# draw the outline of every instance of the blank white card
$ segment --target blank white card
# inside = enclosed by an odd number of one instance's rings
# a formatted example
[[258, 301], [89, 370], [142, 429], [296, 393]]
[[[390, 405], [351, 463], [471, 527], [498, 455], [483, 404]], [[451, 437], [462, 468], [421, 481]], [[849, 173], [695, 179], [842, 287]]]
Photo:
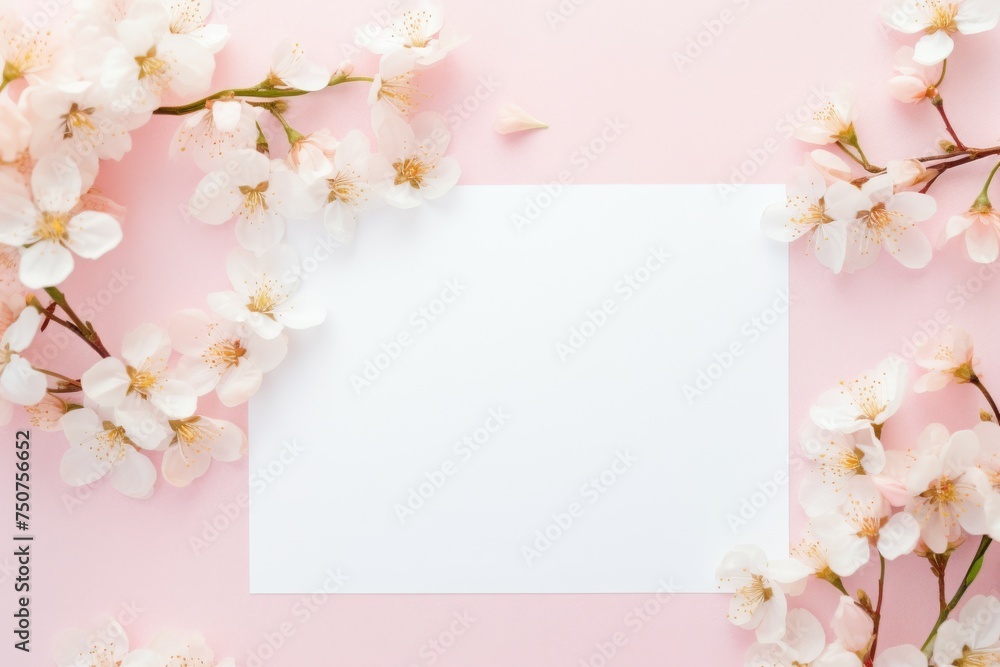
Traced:
[[318, 225], [298, 225], [291, 238], [303, 257], [304, 291], [322, 299], [330, 311], [324, 326], [293, 334], [288, 359], [268, 377], [250, 407], [251, 592], [308, 593], [323, 589], [349, 593], [607, 593], [716, 590], [713, 571], [732, 545], [758, 542], [776, 557], [788, 553], [788, 250], [761, 237], [757, 221], [766, 205], [785, 196], [775, 186], [745, 186], [726, 200], [715, 186], [465, 186], [416, 211], [380, 211], [363, 219], [355, 243], [332, 248]]

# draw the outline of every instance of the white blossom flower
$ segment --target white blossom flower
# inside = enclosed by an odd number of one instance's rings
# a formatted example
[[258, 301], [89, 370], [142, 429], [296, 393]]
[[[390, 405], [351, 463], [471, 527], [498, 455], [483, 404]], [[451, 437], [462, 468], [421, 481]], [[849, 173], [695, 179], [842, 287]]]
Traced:
[[848, 382], [842, 381], [839, 387], [829, 390], [820, 397], [811, 409], [810, 413], [813, 420], [821, 428], [849, 433], [873, 427], [877, 432], [887, 419], [896, 413], [904, 397], [908, 372], [907, 364], [899, 356], [891, 355], [885, 359], [875, 368]]
[[744, 663], [746, 667], [809, 667], [821, 654], [826, 644], [826, 636], [822, 625], [814, 615], [803, 609], [792, 609], [787, 612], [785, 632], [781, 640], [774, 643], [755, 643], [749, 647], [745, 655]]
[[174, 486], [183, 487], [205, 474], [213, 460], [228, 462], [238, 460], [246, 450], [247, 439], [243, 431], [230, 422], [201, 416], [194, 416], [184, 419], [171, 421], [170, 425], [174, 435], [163, 455], [161, 471], [165, 480]]
[[836, 273], [841, 272], [847, 253], [847, 225], [845, 221], [833, 218], [828, 213], [825, 198], [827, 188], [824, 176], [816, 169], [809, 167], [801, 167], [792, 170], [786, 185], [786, 200], [771, 206], [764, 212], [761, 223], [762, 230], [768, 237], [778, 241], [791, 242], [803, 236], [807, 238], [808, 245], [814, 252], [819, 262]]
[[242, 404], [255, 394], [260, 387], [264, 374], [274, 369], [284, 358], [287, 352], [287, 339], [283, 334], [271, 339], [264, 339], [257, 335], [246, 325], [213, 318], [199, 310], [185, 310], [176, 313], [170, 321], [170, 338], [174, 348], [183, 355], [178, 365], [178, 374], [191, 384], [199, 396], [215, 390], [221, 402], [229, 408]]
[[841, 596], [836, 610], [831, 621], [831, 627], [840, 645], [846, 650], [856, 654], [862, 654], [868, 651], [872, 638], [874, 629], [874, 622], [870, 615], [859, 607], [851, 597]]
[[970, 259], [977, 263], [988, 264], [995, 262], [1000, 254], [1000, 214], [989, 204], [982, 205], [976, 204], [966, 212], [950, 218], [946, 224], [942, 241], [946, 242], [964, 232], [966, 247]]
[[114, 488], [128, 497], [143, 499], [152, 496], [157, 471], [148, 457], [141, 452], [141, 447], [133, 437], [134, 433], [115, 421], [114, 415], [108, 411], [95, 412], [92, 408], [83, 407], [69, 411], [62, 419], [63, 430], [70, 446], [60, 462], [60, 473], [63, 480], [72, 487], [91, 484], [108, 475]]
[[408, 0], [403, 11], [396, 14], [388, 24], [371, 36], [360, 31], [356, 38], [358, 45], [366, 47], [375, 54], [404, 53], [418, 65], [429, 66], [441, 60], [451, 50], [463, 42], [445, 28], [443, 3], [435, 0]]
[[98, 667], [119, 665], [123, 667], [155, 667], [151, 665], [129, 657], [129, 641], [124, 629], [114, 618], [108, 616], [98, 620], [93, 626], [87, 629], [74, 629], [63, 632], [56, 639], [54, 649], [54, 658], [56, 667]]
[[47, 432], [53, 432], [62, 430], [61, 418], [67, 412], [68, 404], [56, 395], [47, 393], [40, 402], [24, 407], [33, 426]]
[[937, 667], [985, 667], [1000, 664], [1000, 600], [993, 596], [976, 595], [966, 602], [957, 619], [951, 618], [943, 622], [938, 630], [933, 649], [933, 658]]
[[755, 629], [758, 642], [771, 643], [781, 640], [785, 632], [787, 606], [786, 595], [796, 595], [801, 592], [806, 579], [811, 573], [809, 567], [795, 559], [768, 560], [765, 553], [759, 547], [746, 545], [736, 547], [728, 553], [716, 571], [720, 589], [734, 592], [727, 617], [733, 624], [746, 629]]
[[414, 84], [415, 75], [412, 61], [405, 52], [395, 51], [384, 56], [380, 59], [378, 71], [373, 78], [368, 100], [372, 108], [373, 123], [377, 124], [383, 116], [408, 116], [416, 106], [416, 90]]
[[303, 217], [320, 206], [319, 202], [312, 203], [305, 193], [306, 185], [298, 175], [288, 169], [282, 161], [273, 160], [253, 149], [242, 149], [227, 154], [224, 158], [225, 166], [206, 175], [199, 184], [187, 210], [197, 219], [209, 224], [223, 224], [236, 216], [236, 238], [242, 246], [258, 254], [274, 246], [284, 237], [286, 217]]
[[330, 174], [333, 170], [333, 159], [336, 153], [339, 143], [329, 130], [323, 129], [310, 134], [302, 136], [293, 142], [286, 157], [286, 162], [289, 168], [294, 171], [306, 182], [311, 183]]
[[959, 384], [969, 383], [976, 375], [976, 368], [978, 361], [974, 355], [972, 337], [962, 329], [949, 325], [944, 331], [916, 349], [915, 359], [917, 364], [928, 371], [914, 382], [914, 391], [919, 393], [939, 390], [952, 383]]
[[460, 169], [455, 159], [444, 155], [451, 137], [450, 132], [443, 117], [433, 112], [418, 114], [408, 125], [403, 119], [391, 115], [383, 118], [376, 130], [378, 138], [379, 154], [374, 172], [387, 175], [381, 183], [382, 194], [390, 205], [401, 208], [411, 208], [419, 205], [423, 199], [431, 200], [440, 197], [453, 187], [460, 177]]
[[827, 209], [832, 217], [849, 223], [848, 259], [845, 263], [845, 270], [851, 271], [864, 268], [874, 263], [883, 247], [906, 268], [922, 268], [931, 260], [932, 246], [916, 223], [927, 221], [936, 211], [936, 203], [930, 195], [914, 192], [896, 192], [890, 175], [884, 174], [870, 179], [860, 189], [848, 183], [833, 183], [827, 191]]
[[886, 165], [886, 171], [897, 189], [910, 187], [925, 183], [936, 177], [939, 172], [934, 169], [928, 169], [920, 161], [912, 159], [904, 160], [890, 160]]
[[952, 35], [957, 32], [966, 35], [979, 33], [995, 28], [1000, 20], [1000, 4], [986, 0], [917, 0], [900, 4], [886, 11], [885, 18], [888, 25], [901, 32], [908, 34], [923, 33], [914, 48], [914, 61], [926, 65], [935, 65], [948, 58], [954, 47]]
[[270, 86], [278, 88], [292, 88], [310, 91], [317, 91], [325, 88], [330, 84], [331, 73], [324, 67], [307, 59], [304, 51], [300, 44], [290, 38], [285, 38], [278, 45], [273, 53], [271, 66], [266, 80]]
[[801, 448], [806, 458], [813, 463], [806, 471], [799, 489], [799, 500], [806, 513], [811, 517], [833, 511], [846, 501], [846, 489], [851, 482], [858, 478], [857, 482], [871, 485], [870, 476], [881, 473], [886, 463], [886, 454], [879, 440], [873, 436], [872, 429], [862, 429], [849, 433], [821, 428], [812, 423], [802, 435]]
[[549, 125], [532, 116], [518, 106], [510, 103], [501, 106], [499, 110], [496, 122], [494, 126], [495, 131], [500, 134], [507, 134], [521, 132], [528, 130], [543, 129], [548, 128]]
[[241, 100], [219, 100], [209, 101], [205, 108], [186, 117], [174, 136], [170, 151], [171, 155], [190, 153], [198, 166], [206, 172], [225, 167], [225, 155], [236, 150], [255, 147], [258, 133], [256, 121], [257, 115], [255, 109]]
[[0, 67], [2, 67], [2, 82], [4, 86], [13, 81], [25, 77], [36, 83], [43, 78], [51, 78], [50, 70], [57, 62], [61, 35], [50, 28], [40, 29], [28, 21], [22, 19], [7, 5], [0, 10]]
[[[222, 49], [230, 36], [228, 27], [222, 24], [210, 24], [206, 23], [212, 10], [212, 0], [165, 0], [170, 16], [169, 32], [174, 37], [182, 37], [193, 40], [214, 54]], [[172, 39], [169, 34], [164, 40]]]
[[914, 60], [914, 49], [909, 46], [903, 46], [897, 52], [894, 59], [894, 68], [898, 74], [889, 81], [889, 91], [892, 96], [904, 103], [916, 103], [928, 98], [936, 96], [936, 84], [940, 77], [940, 67], [928, 67]]
[[[982, 472], [972, 466], [980, 451], [979, 438], [973, 430], [955, 432], [937, 452], [930, 441], [930, 431], [926, 431], [917, 442], [917, 455], [906, 476], [906, 487], [912, 498], [905, 509], [916, 519], [921, 528], [921, 537], [929, 549], [935, 553], [945, 553], [949, 543], [961, 538], [963, 529], [974, 536], [989, 533], [985, 510], [985, 498], [982, 491]], [[939, 431], [944, 427], [932, 425], [933, 430]]]
[[132, 145], [125, 118], [119, 110], [115, 109], [106, 91], [88, 80], [68, 83], [33, 87], [24, 93], [33, 126], [30, 148], [32, 155], [41, 157], [49, 153], [56, 153], [65, 156], [63, 161], [76, 163], [82, 171], [90, 170], [96, 173], [98, 159], [120, 160]]
[[323, 204], [323, 222], [331, 235], [336, 241], [349, 242], [354, 238], [359, 214], [373, 209], [382, 202], [370, 184], [372, 159], [368, 139], [361, 133], [355, 130], [346, 135], [335, 152], [330, 172], [311, 186], [310, 190]]
[[196, 408], [197, 400], [193, 387], [188, 383], [175, 377], [168, 367], [171, 348], [167, 333], [156, 324], [144, 324], [129, 332], [122, 341], [122, 359], [111, 357], [100, 360], [82, 375], [81, 382], [86, 396], [103, 408], [117, 408], [122, 406], [128, 397], [133, 396], [141, 400], [135, 407], [148, 403], [145, 407], [158, 409], [168, 419], [181, 419], [192, 415]]
[[207, 300], [211, 308], [222, 317], [236, 323], [245, 323], [262, 338], [271, 339], [277, 338], [285, 327], [296, 329], [308, 328], [321, 324], [325, 318], [325, 310], [319, 302], [311, 297], [297, 294], [300, 284], [298, 258], [292, 246], [278, 244], [257, 257], [249, 251], [237, 248], [231, 251], [227, 259], [227, 273], [235, 291], [210, 293]]
[[798, 140], [821, 145], [831, 144], [840, 141], [849, 143], [855, 139], [854, 123], [857, 118], [854, 93], [848, 86], [842, 86], [837, 88], [827, 101], [804, 122], [794, 126], [793, 134]]
[[[46, 395], [47, 385], [45, 376], [35, 369], [21, 354], [33, 341], [41, 321], [41, 314], [34, 308], [24, 308], [13, 323], [9, 325], [0, 337], [0, 396], [1, 402], [9, 402], [22, 405], [31, 405], [39, 402]], [[9, 407], [3, 411], [9, 415]]]

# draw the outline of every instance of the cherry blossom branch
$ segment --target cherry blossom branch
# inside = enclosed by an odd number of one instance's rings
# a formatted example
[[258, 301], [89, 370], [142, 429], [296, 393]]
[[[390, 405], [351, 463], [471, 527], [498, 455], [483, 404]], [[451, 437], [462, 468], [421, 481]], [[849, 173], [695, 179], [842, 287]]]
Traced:
[[947, 131], [959, 150], [967, 150], [967, 148], [958, 136], [944, 108], [944, 100], [939, 95], [931, 100], [932, 106], [937, 110], [943, 121]]
[[46, 319], [62, 326], [82, 339], [96, 352], [103, 358], [111, 357], [93, 326], [88, 322], [84, 322], [69, 305], [64, 294], [57, 288], [48, 286], [45, 290], [55, 303], [69, 317], [70, 322], [56, 316], [50, 309], [43, 308], [37, 299], [32, 298], [31, 303]]
[[922, 648], [923, 652], [929, 657], [933, 643], [941, 626], [958, 604], [968, 589], [976, 579], [983, 565], [986, 553], [993, 540], [988, 536], [983, 536], [975, 556], [962, 583], [952, 598], [941, 611], [937, 620]]
[[978, 388], [989, 404], [993, 412], [994, 419], [1000, 419], [1000, 411], [994, 399], [977, 375], [973, 374], [970, 378], [969, 382]]
[[884, 584], [886, 569], [886, 562], [884, 557], [880, 552], [879, 556], [880, 566], [880, 571], [878, 583], [877, 599], [876, 608], [872, 614], [873, 624], [873, 630], [872, 643], [864, 663], [866, 667], [872, 667], [876, 653], [876, 649], [878, 644], [882, 607], [884, 595]]
[[936, 578], [938, 583], [939, 605], [939, 613], [945, 609], [947, 605], [945, 578], [946, 570], [949, 560], [949, 556], [946, 552], [945, 554], [934, 554], [930, 556], [931, 569]]
[[[244, 98], [278, 99], [288, 97], [303, 96], [317, 91], [309, 91], [291, 88], [275, 88], [266, 82], [250, 88], [230, 89], [217, 92], [202, 99], [185, 105], [169, 107], [160, 107], [154, 110], [153, 114], [177, 116], [187, 115], [204, 109], [210, 101], [237, 97]], [[359, 82], [374, 82], [372, 77], [352, 77], [340, 75], [332, 77], [327, 85], [328, 88], [344, 83]]]

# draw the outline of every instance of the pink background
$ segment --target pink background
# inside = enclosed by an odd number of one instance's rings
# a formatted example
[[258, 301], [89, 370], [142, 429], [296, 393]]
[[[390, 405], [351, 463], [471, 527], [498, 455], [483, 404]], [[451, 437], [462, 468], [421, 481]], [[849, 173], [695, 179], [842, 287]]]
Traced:
[[[453, 151], [464, 166], [463, 184], [546, 183], [568, 168], [579, 183], [712, 183], [728, 181], [750, 154], [767, 155], [752, 182], [781, 182], [802, 151], [788, 136], [788, 117], [804, 111], [812, 89], [851, 79], [860, 93], [860, 135], [873, 162], [929, 151], [941, 133], [931, 108], [901, 106], [884, 93], [892, 56], [906, 38], [880, 30], [874, 4], [863, 0], [713, 2], [707, 3], [510, 0], [450, 2], [450, 22], [472, 39], [440, 68], [425, 76], [426, 108], [443, 111], [475, 94], [481, 76], [500, 83], [454, 130]], [[1, 663], [48, 665], [56, 633], [135, 603], [142, 611], [127, 630], [138, 647], [164, 626], [201, 630], [219, 657], [233, 655], [241, 665], [287, 622], [294, 632], [266, 665], [376, 665], [390, 667], [432, 664], [420, 648], [447, 630], [454, 614], [467, 611], [477, 620], [433, 663], [446, 666], [579, 665], [619, 631], [628, 638], [610, 665], [739, 664], [752, 636], [727, 624], [727, 595], [676, 596], [634, 634], [624, 618], [648, 596], [345, 596], [328, 599], [305, 624], [291, 612], [301, 596], [248, 596], [248, 515], [244, 509], [209, 548], [195, 555], [188, 541], [247, 489], [247, 463], [217, 465], [190, 489], [178, 490], [159, 482], [154, 499], [142, 503], [125, 499], [104, 483], [75, 493], [59, 481], [58, 466], [66, 441], [35, 430], [33, 436], [35, 559], [33, 573], [34, 652], [26, 659], [3, 642]], [[999, 281], [975, 282], [977, 269], [957, 242], [941, 252], [929, 271], [906, 271], [885, 257], [875, 268], [855, 276], [833, 277], [795, 247], [792, 251], [792, 433], [817, 395], [828, 386], [874, 365], [888, 352], [906, 353], [904, 344], [935, 318], [966, 326], [976, 335], [988, 385], [1000, 372], [1000, 341], [991, 328]], [[100, 262], [87, 264], [63, 287], [72, 300], [99, 299], [117, 269], [135, 277], [93, 317], [110, 348], [117, 349], [122, 331], [143, 321], [164, 322], [171, 311], [204, 305], [204, 293], [226, 287], [222, 258], [234, 241], [231, 230], [185, 222], [177, 212], [200, 176], [192, 163], [167, 159], [167, 146], [178, 121], [158, 117], [134, 136], [136, 148], [121, 163], [106, 166], [98, 185], [130, 210], [125, 242]], [[273, 45], [284, 33], [299, 37], [313, 57], [337, 64], [354, 27], [387, 5], [376, 2], [234, 1], [222, 17], [235, 35], [220, 58], [217, 87], [260, 81]], [[961, 40], [945, 90], [954, 123], [970, 144], [991, 145], [1000, 139], [989, 123], [1000, 97], [993, 70], [970, 71], [977, 63], [996, 62], [1000, 51], [995, 33]], [[884, 645], [922, 641], [936, 616], [931, 577], [923, 561], [889, 567]], [[972, 388], [960, 388], [943, 395], [913, 398], [886, 431], [888, 444], [906, 447], [926, 420], [939, 419], [954, 427], [972, 422], [980, 403]], [[365, 90], [340, 88], [294, 104], [290, 117], [300, 131], [328, 125], [338, 134], [366, 122]], [[926, 227], [935, 239], [947, 215], [972, 203], [985, 166], [940, 181], [942, 213]], [[545, 132], [503, 138], [491, 131], [497, 107], [509, 100], [552, 123]], [[581, 171], [572, 160], [575, 150], [596, 138], [609, 117], [629, 126], [600, 158]], [[828, 614], [837, 602], [832, 590], [816, 581], [802, 603]], [[62, 366], [91, 364], [90, 352], [74, 342], [62, 353]], [[707, 47], [680, 70], [673, 57], [699, 36]], [[995, 586], [1000, 568], [992, 556], [981, 574], [980, 591]], [[0, 599], [5, 618], [13, 608], [12, 583], [4, 568]], [[12, 455], [3, 464], [0, 498], [11, 498]], [[951, 588], [970, 558], [968, 547], [954, 558]], [[575, 7], [566, 20], [551, 28], [545, 13]], [[706, 26], [726, 11], [729, 21], [714, 37]], [[870, 570], [849, 585], [872, 588]], [[370, 73], [373, 58], [358, 59], [358, 74]], [[44, 4], [23, 0], [18, 5], [35, 12]], [[705, 481], [711, 494], [711, 470], [695, 470]], [[970, 298], [957, 296], [962, 285], [976, 291]], [[678, 548], [698, 536], [678, 535]], [[231, 417], [245, 425], [245, 411]]]

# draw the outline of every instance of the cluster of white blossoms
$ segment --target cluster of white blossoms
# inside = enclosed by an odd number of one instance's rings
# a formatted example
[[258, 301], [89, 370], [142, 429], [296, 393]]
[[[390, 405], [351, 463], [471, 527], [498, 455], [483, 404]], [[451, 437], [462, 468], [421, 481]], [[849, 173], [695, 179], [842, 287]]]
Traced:
[[[322, 222], [335, 242], [353, 238], [359, 215], [380, 205], [411, 208], [446, 193], [460, 177], [457, 161], [445, 155], [451, 135], [443, 116], [428, 112], [416, 114], [415, 76], [461, 43], [445, 29], [441, 4], [431, 0], [406, 1], [376, 32], [358, 30], [358, 47], [367, 48], [379, 62], [373, 76], [357, 76], [349, 60], [329, 68], [308, 58], [302, 45], [289, 38], [278, 44], [257, 85], [209, 94], [217, 55], [230, 37], [226, 26], [210, 23], [211, 0], [74, 0], [72, 16], [59, 26], [40, 29], [4, 9], [0, 18], [2, 77], [0, 92], [0, 289], [0, 421], [7, 424], [15, 404], [24, 405], [38, 427], [63, 431], [71, 445], [61, 462], [61, 476], [70, 485], [85, 485], [107, 476], [115, 489], [135, 499], [151, 496], [158, 474], [150, 453], [163, 453], [159, 471], [169, 484], [184, 486], [206, 473], [212, 461], [233, 461], [245, 454], [248, 439], [237, 425], [202, 414], [198, 399], [212, 393], [228, 408], [247, 402], [287, 353], [287, 331], [317, 326], [326, 316], [319, 302], [300, 292], [302, 276], [296, 251], [283, 240], [289, 221]], [[155, 117], [183, 116], [170, 152], [189, 157], [206, 173], [185, 209], [190, 216], [216, 226], [233, 221], [238, 246], [226, 259], [232, 289], [208, 294], [209, 312], [193, 309], [175, 313], [166, 325], [142, 324], [126, 334], [119, 349], [108, 351], [92, 324], [77, 316], [59, 286], [71, 275], [77, 258], [98, 259], [121, 242], [124, 210], [93, 188], [102, 160], [120, 160], [131, 147], [131, 133]], [[300, 134], [285, 118], [292, 99], [344, 84], [366, 88], [376, 151], [365, 132], [354, 129], [338, 140], [327, 128]], [[102, 356], [77, 379], [32, 364], [29, 348], [38, 330], [62, 325]], [[280, 136], [267, 137], [268, 123]]]
[[[806, 463], [798, 498], [809, 520], [789, 559], [769, 560], [760, 548], [749, 546], [738, 547], [725, 558], [717, 573], [722, 588], [735, 592], [728, 617], [736, 626], [755, 630], [757, 641], [746, 653], [747, 667], [859, 667], [873, 664], [879, 667], [955, 667], [1000, 664], [1000, 601], [994, 598], [972, 598], [964, 606], [957, 621], [944, 612], [922, 648], [901, 646], [876, 654], [885, 563], [912, 554], [925, 558], [942, 583], [946, 566], [954, 551], [970, 536], [983, 538], [964, 587], [972, 583], [991, 540], [1000, 538], [1000, 430], [993, 400], [981, 382], [970, 336], [952, 326], [917, 351], [916, 362], [925, 371], [912, 387], [916, 393], [934, 391], [956, 384], [972, 385], [981, 391], [994, 412], [982, 411], [972, 428], [951, 432], [942, 424], [928, 424], [914, 445], [904, 450], [883, 448], [882, 431], [898, 412], [908, 390], [908, 363], [892, 355], [873, 369], [824, 393], [810, 409], [810, 420], [800, 439]], [[787, 597], [800, 594], [811, 576], [830, 583], [843, 595], [830, 624], [834, 639], [829, 643], [822, 625], [808, 610], [788, 611]], [[864, 593], [851, 597], [843, 580], [858, 573], [875, 560], [880, 563], [879, 591], [874, 602]], [[980, 623], [979, 632], [967, 635], [973, 623]], [[965, 590], [957, 591], [956, 604]]]
[[885, 13], [887, 25], [904, 33], [923, 33], [915, 46], [902, 46], [897, 53], [888, 91], [898, 100], [908, 103], [929, 102], [941, 117], [950, 138], [941, 142], [938, 154], [889, 161], [883, 167], [872, 164], [862, 148], [856, 126], [857, 108], [851, 88], [842, 85], [811, 117], [795, 128], [794, 136], [807, 143], [836, 146], [843, 156], [856, 163], [859, 175], [841, 156], [822, 148], [811, 151], [804, 166], [794, 169], [787, 182], [786, 200], [769, 207], [762, 217], [761, 228], [772, 239], [790, 243], [802, 237], [819, 262], [835, 273], [856, 271], [871, 266], [884, 250], [906, 268], [923, 269], [932, 259], [933, 249], [964, 232], [969, 258], [978, 263], [995, 263], [1000, 255], [1000, 215], [993, 209], [988, 194], [996, 169], [991, 173], [983, 189], [967, 211], [949, 217], [933, 243], [925, 225], [937, 214], [936, 202], [927, 192], [947, 170], [1000, 155], [1000, 146], [973, 149], [960, 139], [945, 111], [942, 89], [948, 58], [954, 46], [953, 35], [985, 32], [1000, 24], [1000, 3], [993, 0], [908, 0]]
[[65, 631], [57, 639], [54, 651], [55, 667], [105, 666], [136, 667], [178, 667], [182, 666], [215, 667], [235, 667], [235, 661], [230, 657], [217, 662], [203, 635], [191, 632], [162, 631], [155, 635], [145, 648], [132, 648], [125, 630], [117, 620], [109, 616], [96, 621], [89, 629], [77, 629]]

